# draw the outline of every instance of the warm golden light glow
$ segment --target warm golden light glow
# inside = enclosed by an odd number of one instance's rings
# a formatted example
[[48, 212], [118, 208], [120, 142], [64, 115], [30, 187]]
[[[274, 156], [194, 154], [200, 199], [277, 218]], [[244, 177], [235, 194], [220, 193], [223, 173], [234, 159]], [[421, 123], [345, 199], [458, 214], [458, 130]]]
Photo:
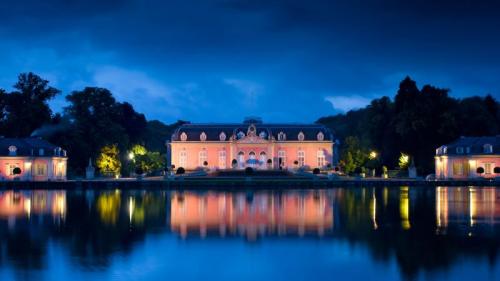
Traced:
[[371, 217], [373, 225], [373, 227], [375, 230], [379, 227], [378, 226], [376, 219], [377, 199], [376, 201], [376, 198], [375, 191], [373, 191], [372, 195], [372, 199], [370, 204], [371, 212]]
[[377, 158], [377, 156], [378, 156], [376, 151], [371, 151], [369, 155], [369, 159], [370, 159], [372, 160]]
[[120, 194], [119, 192], [112, 193], [114, 194], [108, 193], [102, 194], [98, 197], [97, 202], [97, 209], [101, 220], [106, 224], [110, 224], [115, 225], [118, 218], [121, 201]]
[[471, 187], [470, 189], [469, 187], [469, 206], [470, 226], [473, 227], [475, 222], [474, 219], [477, 213], [477, 209], [476, 205], [477, 197], [476, 189]]
[[410, 228], [411, 227], [410, 222], [410, 209], [409, 203], [410, 205], [409, 198], [409, 189], [406, 185], [405, 187], [401, 187], [400, 192], [400, 212], [401, 224], [402, 228], [406, 230]]

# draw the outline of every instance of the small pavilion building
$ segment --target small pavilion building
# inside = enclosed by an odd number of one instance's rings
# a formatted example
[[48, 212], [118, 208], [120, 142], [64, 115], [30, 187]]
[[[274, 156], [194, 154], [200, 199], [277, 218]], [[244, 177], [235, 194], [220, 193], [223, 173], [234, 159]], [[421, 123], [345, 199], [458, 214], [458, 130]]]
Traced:
[[0, 138], [0, 180], [15, 180], [13, 179], [28, 181], [66, 180], [67, 166], [67, 154], [65, 150], [46, 141], [36, 136], [31, 138]]
[[167, 144], [170, 163], [178, 168], [182, 167], [187, 170], [193, 170], [200, 167], [215, 169], [242, 169], [249, 167], [256, 169], [285, 169], [295, 167], [324, 168], [334, 163], [334, 146], [333, 135], [325, 126], [317, 124], [265, 124], [258, 118], [247, 118], [243, 123], [229, 124], [185, 124], [176, 129], [171, 138], [171, 142]]
[[462, 137], [449, 144], [440, 147], [436, 149], [435, 164], [436, 179], [462, 179], [482, 177], [485, 178], [493, 178], [500, 175], [495, 174], [495, 167], [500, 167], [500, 135], [488, 137]]

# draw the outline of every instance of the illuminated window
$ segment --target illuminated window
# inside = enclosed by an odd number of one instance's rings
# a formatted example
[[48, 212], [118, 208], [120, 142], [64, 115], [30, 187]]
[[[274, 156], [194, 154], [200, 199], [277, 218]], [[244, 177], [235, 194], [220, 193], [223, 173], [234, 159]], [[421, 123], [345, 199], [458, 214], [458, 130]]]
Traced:
[[260, 151], [260, 156], [259, 161], [261, 165], [265, 165], [267, 160], [267, 156], [265, 152], [263, 150], [261, 153]]
[[245, 162], [244, 152], [242, 151], [241, 150], [238, 154], [238, 163], [240, 167], [240, 168], [244, 167], [244, 160]]
[[225, 169], [226, 167], [226, 152], [225, 150], [221, 150], [220, 152], [219, 150], [218, 160], [219, 162], [218, 167], [221, 169]]
[[300, 149], [297, 153], [297, 158], [299, 167], [301, 167], [305, 165], [305, 152], [301, 150]]
[[301, 131], [298, 135], [298, 140], [300, 141], [304, 141], [304, 133], [302, 132]]
[[283, 150], [279, 150], [278, 153], [278, 160], [279, 166], [283, 167], [286, 166], [286, 152]]
[[186, 168], [187, 164], [187, 151], [183, 150], [179, 152], [179, 166], [185, 168]]
[[463, 168], [463, 164], [459, 162], [454, 162], [453, 165], [453, 175], [458, 176], [462, 176], [464, 171]]
[[13, 172], [16, 167], [19, 167], [19, 164], [17, 163], [15, 164], [6, 164], [7, 172], [9, 176], [13, 176], [14, 174], [14, 172]]
[[38, 162], [35, 166], [35, 172], [36, 176], [44, 176], [46, 175], [47, 165], [39, 163]]
[[200, 141], [206, 141], [207, 137], [207, 136], [205, 132], [202, 132], [200, 135]]
[[486, 153], [493, 153], [493, 146], [490, 144], [485, 144], [483, 147], [483, 152]]
[[491, 163], [487, 163], [483, 164], [485, 165], [484, 171], [485, 169], [485, 174], [491, 174], [492, 172], [492, 167]]
[[326, 159], [325, 155], [324, 150], [318, 150], [317, 155], [317, 165], [318, 167], [322, 167], [325, 166], [326, 160]]
[[180, 136], [181, 141], [186, 141], [187, 139], [187, 134], [184, 132], [182, 132]]
[[317, 135], [317, 140], [319, 141], [323, 141], [324, 139], [324, 134], [321, 132], [320, 131]]
[[219, 135], [220, 142], [221, 141], [225, 141], [226, 139], [226, 134], [223, 132], [222, 131]]
[[204, 166], [204, 162], [207, 161], [208, 157], [207, 156], [207, 151], [204, 149], [199, 152], [199, 166]]

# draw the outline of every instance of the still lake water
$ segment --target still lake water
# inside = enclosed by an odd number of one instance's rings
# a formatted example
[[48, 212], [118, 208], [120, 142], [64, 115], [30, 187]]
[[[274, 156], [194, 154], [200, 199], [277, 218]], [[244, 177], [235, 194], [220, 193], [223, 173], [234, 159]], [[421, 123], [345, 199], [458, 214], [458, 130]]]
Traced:
[[190, 192], [166, 191], [63, 191], [0, 191], [0, 280], [217, 280], [478, 280], [500, 280], [500, 187], [419, 187], [359, 188], [351, 187], [324, 190], [262, 191], [223, 192], [219, 191]]

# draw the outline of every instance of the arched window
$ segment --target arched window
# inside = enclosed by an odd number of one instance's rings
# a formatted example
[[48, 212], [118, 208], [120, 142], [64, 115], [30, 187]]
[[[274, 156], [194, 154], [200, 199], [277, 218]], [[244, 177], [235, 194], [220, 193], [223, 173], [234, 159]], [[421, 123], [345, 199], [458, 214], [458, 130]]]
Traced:
[[319, 141], [323, 141], [324, 140], [324, 136], [323, 132], [319, 132], [317, 135], [317, 140]]
[[182, 141], [186, 141], [187, 139], [187, 134], [184, 132], [182, 132], [180, 136], [180, 140]]
[[41, 148], [39, 150], [39, 156], [43, 156], [44, 154], [44, 150], [45, 149]]
[[297, 151], [297, 154], [298, 166], [301, 167], [305, 165], [305, 151], [301, 150]]
[[483, 147], [483, 152], [486, 153], [490, 154], [493, 153], [493, 146], [490, 144], [485, 144]]
[[208, 160], [207, 153], [208, 152], [204, 149], [203, 149], [199, 151], [199, 166], [202, 167], [204, 166], [204, 162]]
[[219, 156], [218, 159], [218, 163], [219, 161], [218, 167], [221, 169], [225, 169], [226, 167], [226, 151], [224, 150], [220, 150], [218, 156]]
[[260, 165], [266, 165], [267, 157], [266, 152], [262, 151], [261, 153], [260, 151], [260, 157], [259, 159]]
[[183, 150], [182, 149], [179, 153], [179, 165], [178, 163], [179, 167], [181, 167], [186, 168], [187, 164], [187, 151]]
[[278, 162], [279, 166], [283, 167], [286, 166], [286, 152], [283, 150], [279, 150], [278, 153]]
[[226, 139], [226, 134], [223, 132], [222, 131], [219, 135], [220, 142], [221, 141], [225, 141]]
[[245, 159], [244, 156], [244, 152], [242, 151], [241, 150], [238, 154], [238, 163], [240, 168], [243, 168], [244, 166]]
[[206, 141], [207, 137], [207, 136], [205, 132], [202, 132], [200, 135], [200, 141]]
[[286, 135], [285, 133], [281, 131], [278, 135], [278, 140], [281, 141], [285, 141], [286, 139]]
[[262, 131], [259, 133], [259, 137], [263, 139], [266, 139], [267, 135], [268, 134], [264, 131]]
[[300, 141], [304, 141], [304, 133], [302, 132], [301, 131], [298, 135], [298, 140]]
[[326, 159], [325, 155], [324, 150], [318, 150], [317, 155], [317, 166], [321, 168], [322, 167], [324, 167], [326, 163]]
[[240, 130], [237, 134], [237, 138], [240, 139], [244, 138], [245, 137], [245, 133], [241, 131]]

